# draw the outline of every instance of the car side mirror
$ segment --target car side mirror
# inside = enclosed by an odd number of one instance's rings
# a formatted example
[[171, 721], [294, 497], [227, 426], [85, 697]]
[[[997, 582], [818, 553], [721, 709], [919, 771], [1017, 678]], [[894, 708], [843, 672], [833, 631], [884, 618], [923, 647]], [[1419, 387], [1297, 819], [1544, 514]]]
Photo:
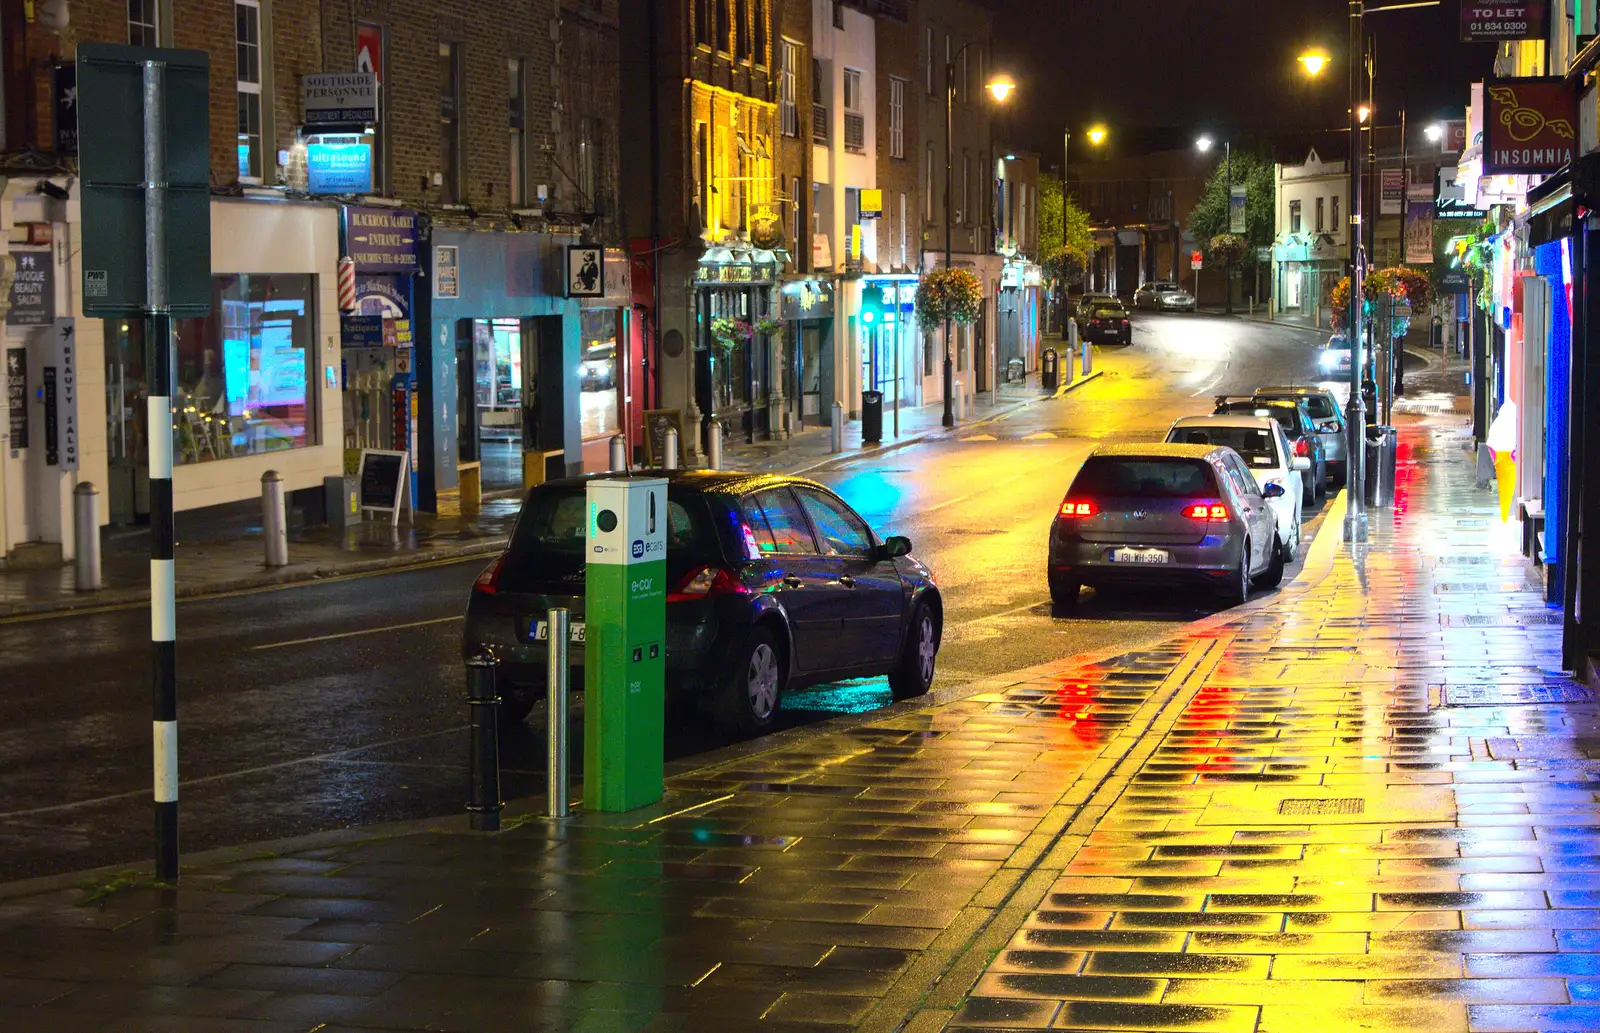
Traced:
[[1296, 456], [1293, 460], [1293, 469], [1298, 471], [1305, 472], [1311, 470], [1312, 464], [1310, 457]]
[[912, 549], [912, 543], [909, 538], [902, 536], [889, 536], [878, 549], [880, 558], [887, 559], [910, 555]]
[[1283, 484], [1272, 483], [1265, 486], [1262, 492], [1262, 496], [1266, 499], [1270, 499], [1282, 497], [1286, 494]]

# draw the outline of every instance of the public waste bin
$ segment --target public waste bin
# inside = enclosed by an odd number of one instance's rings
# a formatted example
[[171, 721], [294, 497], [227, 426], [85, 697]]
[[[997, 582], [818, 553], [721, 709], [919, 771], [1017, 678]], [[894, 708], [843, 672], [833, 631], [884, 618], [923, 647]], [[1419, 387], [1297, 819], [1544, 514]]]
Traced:
[[1042, 353], [1040, 366], [1041, 374], [1041, 382], [1043, 390], [1056, 390], [1059, 386], [1059, 354], [1054, 348], [1047, 348]]
[[1366, 505], [1371, 508], [1386, 508], [1392, 505], [1396, 470], [1396, 455], [1397, 433], [1395, 427], [1383, 426], [1368, 427], [1365, 442], [1365, 457], [1364, 484]]
[[882, 439], [883, 415], [883, 391], [862, 391], [862, 440], [864, 444], [879, 444]]

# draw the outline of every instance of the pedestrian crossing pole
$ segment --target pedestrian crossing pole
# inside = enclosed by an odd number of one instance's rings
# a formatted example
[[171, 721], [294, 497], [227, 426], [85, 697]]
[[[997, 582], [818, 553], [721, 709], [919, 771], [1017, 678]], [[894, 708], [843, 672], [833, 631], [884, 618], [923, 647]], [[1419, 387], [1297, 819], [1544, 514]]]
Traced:
[[146, 60], [142, 65], [144, 101], [144, 187], [147, 314], [153, 375], [148, 400], [148, 454], [151, 533], [150, 593], [153, 690], [153, 795], [156, 841], [156, 879], [170, 882], [178, 877], [178, 762], [175, 648], [175, 540], [172, 486], [173, 454], [172, 390], [173, 386], [172, 326], [167, 290], [165, 204], [166, 172], [164, 112], [165, 64]]

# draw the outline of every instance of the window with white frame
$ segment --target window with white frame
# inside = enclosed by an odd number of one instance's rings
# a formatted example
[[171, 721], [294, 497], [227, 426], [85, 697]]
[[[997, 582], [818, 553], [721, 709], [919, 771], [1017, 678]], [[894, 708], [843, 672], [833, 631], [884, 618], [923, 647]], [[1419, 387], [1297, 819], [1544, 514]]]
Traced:
[[785, 39], [782, 43], [782, 63], [779, 80], [779, 96], [782, 134], [787, 137], [798, 137], [800, 128], [797, 105], [797, 71], [801, 58], [800, 47], [798, 43]]
[[844, 139], [846, 150], [859, 153], [865, 151], [865, 120], [863, 112], [862, 81], [862, 71], [846, 67], [843, 72]]
[[924, 215], [926, 221], [930, 223], [934, 220], [935, 202], [934, 196], [935, 162], [935, 145], [931, 142], [927, 142], [925, 150], [923, 181]]
[[900, 192], [898, 196], [898, 206], [900, 222], [899, 259], [899, 265], [903, 268], [908, 268], [907, 256], [908, 252], [908, 198], [906, 192]]
[[891, 158], [905, 159], [905, 103], [908, 81], [898, 78], [890, 78], [889, 128], [889, 149]]
[[844, 109], [848, 112], [860, 113], [861, 109], [861, 71], [853, 68], [845, 68], [843, 77], [844, 85]]
[[509, 201], [514, 208], [525, 204], [527, 179], [525, 139], [526, 58], [513, 57], [507, 59], [508, 80], [508, 187]]
[[235, 0], [236, 50], [237, 134], [238, 176], [241, 181], [261, 183], [263, 174], [262, 131], [261, 15], [259, 0]]
[[159, 13], [158, 0], [127, 0], [128, 43], [135, 46], [154, 47], [159, 46]]

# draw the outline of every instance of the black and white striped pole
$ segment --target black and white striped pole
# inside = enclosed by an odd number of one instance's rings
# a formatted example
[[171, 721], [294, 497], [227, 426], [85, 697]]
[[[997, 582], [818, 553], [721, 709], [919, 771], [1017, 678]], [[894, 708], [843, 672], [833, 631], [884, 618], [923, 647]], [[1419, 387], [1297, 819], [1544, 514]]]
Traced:
[[167, 289], [165, 212], [166, 170], [164, 112], [165, 64], [148, 60], [142, 64], [144, 132], [146, 290], [152, 375], [148, 405], [148, 460], [150, 492], [151, 550], [150, 588], [153, 691], [153, 794], [156, 840], [155, 874], [158, 880], [171, 881], [178, 877], [178, 803], [177, 704], [175, 658], [175, 542], [173, 501], [172, 328]]

